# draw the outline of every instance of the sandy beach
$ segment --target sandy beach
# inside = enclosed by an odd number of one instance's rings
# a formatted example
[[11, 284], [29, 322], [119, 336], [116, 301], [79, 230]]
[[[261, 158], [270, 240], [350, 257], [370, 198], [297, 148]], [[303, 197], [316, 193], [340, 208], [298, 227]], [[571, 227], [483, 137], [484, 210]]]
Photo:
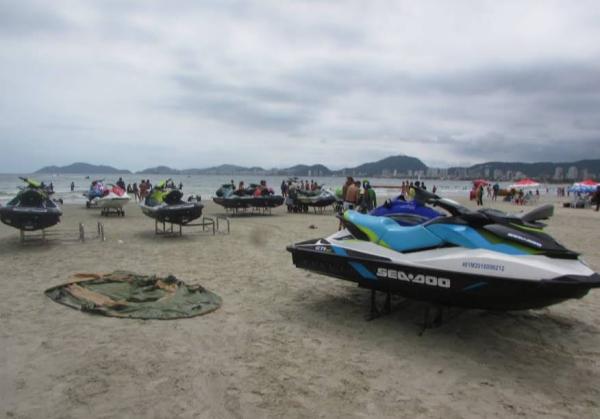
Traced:
[[[59, 230], [75, 229], [80, 221], [92, 231], [99, 220], [105, 225], [106, 240], [20, 245], [17, 231], [0, 224], [0, 263], [3, 268], [0, 310], [0, 416], [14, 418], [128, 418], [401, 417], [414, 418], [596, 417], [600, 416], [600, 291], [592, 292], [586, 297], [541, 310], [498, 314], [481, 311], [465, 311], [442, 326], [419, 335], [423, 305], [394, 299], [394, 313], [370, 322], [365, 321], [370, 293], [352, 284], [295, 269], [285, 245], [330, 234], [338, 228], [334, 216], [288, 214], [280, 207], [271, 216], [233, 217], [230, 235], [186, 234], [178, 239], [154, 236], [154, 223], [131, 202], [124, 218], [105, 218], [79, 205], [66, 205]], [[76, 272], [106, 272], [128, 270], [144, 274], [171, 274], [191, 284], [199, 283], [223, 297], [223, 307], [202, 317], [172, 321], [141, 321], [94, 316], [56, 304], [43, 294], [46, 289], [65, 282]], [[547, 231], [569, 248], [581, 252], [594, 270], [600, 271], [600, 212], [557, 207]], [[516, 212], [520, 207], [486, 201], [487, 206]], [[219, 207], [207, 202], [205, 215], [224, 213]]]

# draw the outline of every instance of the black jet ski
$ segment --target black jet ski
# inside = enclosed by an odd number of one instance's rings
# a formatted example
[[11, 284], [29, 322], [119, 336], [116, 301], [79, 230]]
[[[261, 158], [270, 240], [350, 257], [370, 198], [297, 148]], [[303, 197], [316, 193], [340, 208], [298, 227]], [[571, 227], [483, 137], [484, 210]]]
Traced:
[[212, 199], [215, 203], [229, 209], [252, 208], [250, 207], [263, 208], [274, 208], [282, 205], [285, 199], [280, 195], [275, 195], [271, 188], [267, 188], [262, 181], [260, 185], [252, 184], [248, 187], [241, 190], [236, 190], [232, 184], [223, 184], [216, 192], [217, 196]]
[[309, 207], [316, 208], [323, 208], [335, 204], [337, 200], [336, 196], [332, 192], [321, 185], [314, 190], [309, 190], [303, 189], [296, 183], [292, 183], [289, 190], [289, 197], [288, 210], [295, 212], [304, 212], [308, 211]]
[[7, 225], [21, 230], [32, 231], [46, 229], [59, 223], [62, 212], [59, 207], [50, 197], [50, 192], [40, 183], [32, 179], [26, 178], [20, 178], [28, 185], [21, 189], [17, 196], [0, 209], [0, 221]]
[[297, 243], [286, 248], [292, 253], [293, 263], [299, 268], [358, 283], [362, 287], [441, 305], [498, 310], [515, 310], [541, 308], [570, 299], [583, 297], [593, 288], [600, 288], [600, 275], [591, 270], [578, 254], [564, 247], [542, 230], [546, 226], [539, 221], [553, 215], [553, 206], [547, 205], [522, 214], [508, 214], [488, 209], [472, 211], [454, 202], [421, 190], [416, 197], [422, 202], [442, 208], [449, 212], [450, 216], [437, 218], [416, 226], [401, 226], [392, 219], [361, 214], [354, 211], [347, 211], [340, 217], [346, 228], [326, 238]]
[[160, 222], [163, 222], [180, 225], [184, 225], [198, 218], [202, 215], [203, 204], [199, 202], [186, 202], [182, 200], [183, 194], [179, 189], [175, 188], [170, 179], [157, 183], [151, 191], [149, 195], [140, 206], [144, 214]]

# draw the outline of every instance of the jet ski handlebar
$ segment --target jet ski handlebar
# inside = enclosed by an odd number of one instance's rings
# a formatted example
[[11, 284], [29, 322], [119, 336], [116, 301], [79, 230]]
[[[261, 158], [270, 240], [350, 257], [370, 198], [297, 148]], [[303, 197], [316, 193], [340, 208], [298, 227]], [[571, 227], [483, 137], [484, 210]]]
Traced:
[[422, 204], [429, 204], [433, 206], [437, 206], [442, 208], [447, 211], [454, 216], [472, 214], [472, 211], [452, 200], [446, 199], [439, 196], [429, 191], [419, 188], [415, 187], [415, 195], [414, 199], [418, 202]]

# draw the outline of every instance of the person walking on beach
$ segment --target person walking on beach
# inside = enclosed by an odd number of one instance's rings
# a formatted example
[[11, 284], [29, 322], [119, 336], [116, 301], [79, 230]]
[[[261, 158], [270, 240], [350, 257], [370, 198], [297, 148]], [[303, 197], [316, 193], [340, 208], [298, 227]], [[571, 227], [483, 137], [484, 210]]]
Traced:
[[75, 188], [75, 184], [72, 180], [70, 187], [71, 192], [73, 192]]
[[483, 185], [481, 184], [477, 187], [476, 194], [477, 202], [477, 206], [483, 206]]
[[600, 208], [600, 186], [597, 186], [596, 190], [593, 195], [593, 199], [594, 199], [596, 203], [596, 207], [595, 211], [598, 212]]
[[496, 183], [493, 185], [492, 192], [493, 190], [492, 196], [492, 200], [496, 201], [497, 199], [498, 193], [500, 188], [498, 183]]
[[137, 182], [134, 182], [132, 186], [132, 192], [134, 196], [134, 198], [136, 202], [139, 201], [139, 192]]

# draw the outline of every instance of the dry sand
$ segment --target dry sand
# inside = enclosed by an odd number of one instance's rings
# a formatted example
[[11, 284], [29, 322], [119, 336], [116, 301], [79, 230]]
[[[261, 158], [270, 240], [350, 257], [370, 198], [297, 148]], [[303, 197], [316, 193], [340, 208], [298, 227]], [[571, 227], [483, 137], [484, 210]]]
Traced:
[[[370, 293], [349, 283], [295, 269], [284, 246], [293, 242], [328, 235], [337, 229], [337, 221], [331, 216], [286, 214], [281, 208], [271, 216], [234, 218], [230, 235], [186, 235], [181, 238], [155, 237], [152, 222], [130, 203], [125, 218], [104, 219], [107, 241], [92, 240], [83, 244], [54, 242], [44, 245], [19, 245], [17, 231], [0, 225], [0, 262], [2, 269], [0, 302], [0, 415], [17, 418], [69, 418], [150, 417], [154, 418], [321, 417], [600, 417], [600, 291], [590, 293], [587, 297], [542, 310], [503, 314], [469, 311], [419, 337], [422, 304], [396, 302], [393, 314], [370, 322], [365, 321]], [[143, 273], [172, 274], [189, 283], [200, 283], [219, 294], [225, 302], [219, 310], [205, 316], [178, 321], [136, 321], [90, 315], [57, 304], [43, 295], [46, 289], [66, 281], [74, 272], [103, 272], [122, 269]], [[595, 271], [600, 271], [600, 214], [592, 211], [558, 208], [547, 230], [570, 248], [582, 252]], [[100, 219], [98, 211], [67, 205], [59, 230], [74, 229], [80, 220], [90, 227]], [[209, 203], [206, 214], [221, 212]]]

